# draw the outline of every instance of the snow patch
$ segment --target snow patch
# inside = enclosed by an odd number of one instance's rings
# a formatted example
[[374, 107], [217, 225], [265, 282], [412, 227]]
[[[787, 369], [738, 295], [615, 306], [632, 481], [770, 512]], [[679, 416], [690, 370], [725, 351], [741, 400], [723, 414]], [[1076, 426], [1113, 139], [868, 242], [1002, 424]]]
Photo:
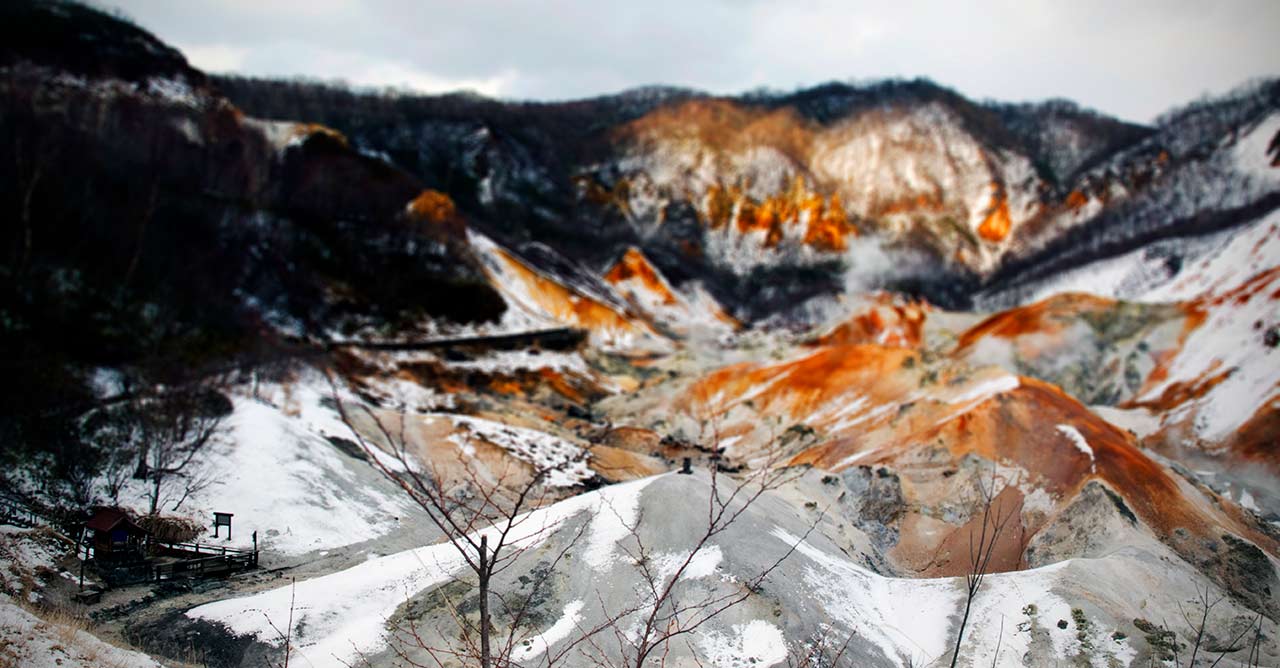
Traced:
[[984, 400], [990, 397], [1018, 388], [1020, 384], [1018, 376], [1006, 375], [983, 381], [972, 386], [958, 395], [946, 399], [947, 403], [953, 404], [962, 404]]
[[519, 460], [529, 463], [537, 469], [549, 471], [544, 482], [552, 487], [573, 487], [595, 476], [586, 463], [587, 454], [583, 449], [564, 440], [543, 432], [509, 425], [474, 417], [449, 414], [431, 414], [427, 417], [448, 419], [464, 432], [451, 435], [449, 439], [466, 451], [472, 439], [477, 438], [502, 448]]
[[526, 350], [519, 351], [495, 351], [478, 359], [460, 362], [445, 362], [449, 368], [474, 370], [492, 374], [499, 373], [508, 373], [518, 371], [547, 369], [572, 372], [588, 376], [591, 372], [579, 353], [553, 352], [540, 352], [536, 353]]
[[785, 639], [781, 631], [775, 625], [763, 620], [754, 620], [744, 624], [733, 625], [728, 633], [709, 632], [699, 639], [699, 644], [709, 665], [725, 668], [765, 668], [781, 663], [787, 659], [787, 649]]
[[1066, 424], [1060, 424], [1056, 426], [1056, 430], [1068, 438], [1078, 450], [1085, 454], [1090, 458], [1091, 464], [1091, 470], [1096, 471], [1096, 460], [1093, 450], [1084, 437], [1074, 426]]
[[517, 647], [512, 652], [512, 659], [518, 662], [530, 660], [546, 653], [551, 646], [568, 637], [576, 628], [582, 617], [581, 613], [584, 606], [583, 600], [576, 600], [569, 603], [564, 607], [562, 615], [551, 627], [531, 638], [527, 638]]
[[597, 571], [602, 571], [611, 565], [617, 558], [616, 543], [628, 536], [638, 521], [638, 512], [641, 492], [645, 486], [632, 483], [608, 488], [611, 493], [600, 497], [600, 506], [594, 514], [588, 529], [587, 543], [583, 558], [590, 567]]

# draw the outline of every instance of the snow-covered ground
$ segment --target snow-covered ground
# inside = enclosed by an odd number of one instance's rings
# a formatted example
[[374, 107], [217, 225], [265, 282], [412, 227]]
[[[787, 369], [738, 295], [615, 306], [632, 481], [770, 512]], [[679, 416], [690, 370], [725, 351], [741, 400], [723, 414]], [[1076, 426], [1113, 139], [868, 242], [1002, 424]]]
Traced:
[[[806, 655], [806, 639], [826, 629], [840, 643], [851, 636], [847, 659], [860, 666], [931, 665], [947, 657], [964, 603], [963, 578], [908, 579], [878, 575], [819, 533], [803, 537], [806, 516], [768, 494], [733, 526], [704, 547], [681, 580], [686, 596], [740, 583], [795, 545], [795, 550], [764, 583], [761, 593], [698, 630], [676, 654], [696, 652], [705, 665], [775, 666]], [[1099, 559], [1071, 559], [1040, 568], [988, 576], [976, 599], [963, 645], [962, 666], [1019, 666], [1027, 655], [1040, 662], [1085, 660], [1089, 665], [1129, 665], [1137, 653], [1123, 634], [1113, 633], [1136, 618], [1167, 615], [1193, 593], [1187, 567], [1156, 541], [1145, 540]], [[668, 580], [674, 570], [663, 565], [683, 560], [704, 519], [708, 477], [667, 474], [587, 493], [530, 513], [515, 535], [525, 548], [550, 542], [555, 550], [581, 525], [583, 533], [546, 606], [548, 622], [526, 638], [516, 656], [534, 666], [547, 651], [600, 621], [602, 608], [638, 596], [629, 527], [637, 524], [654, 559], [653, 570]], [[237, 599], [219, 601], [190, 610], [191, 617], [224, 623], [232, 630], [280, 647], [278, 629], [293, 608], [295, 657], [309, 666], [340, 666], [360, 653], [372, 656], [389, 648], [387, 622], [409, 600], [466, 572], [457, 551], [446, 543], [385, 556], [337, 573]], [[664, 508], [670, 516], [643, 522]], [[1224, 609], [1214, 614], [1235, 614], [1239, 611]]]
[[83, 622], [71, 618], [43, 620], [14, 603], [9, 597], [0, 593], [0, 665], [24, 668], [163, 668], [162, 664], [141, 653], [120, 648], [102, 641], [87, 631]]
[[[465, 567], [461, 556], [451, 543], [441, 543], [374, 559], [353, 568], [255, 595], [208, 604], [187, 612], [191, 617], [221, 622], [236, 634], [251, 634], [266, 642], [279, 645], [282, 640], [271, 625], [281, 626], [289, 617], [292, 604], [296, 632], [295, 641], [298, 653], [310, 666], [342, 666], [360, 653], [373, 653], [386, 649], [386, 622], [398, 607], [416, 594], [460, 575]], [[613, 511], [634, 504], [633, 499], [651, 482], [652, 478], [614, 486], [575, 497], [522, 516], [508, 540], [517, 549], [530, 549], [548, 539], [565, 520], [591, 508], [596, 515], [587, 535], [587, 555], [596, 554], [595, 561], [607, 561], [613, 553], [614, 543], [626, 535], [623, 517]], [[498, 529], [493, 527], [484, 530], [495, 544]]]
[[[225, 422], [225, 431], [198, 464], [213, 483], [189, 496], [176, 510], [172, 508], [180, 492], [167, 493], [161, 511], [211, 520], [213, 511], [233, 513], [232, 541], [208, 537], [200, 539], [230, 546], [249, 547], [255, 530], [261, 547], [289, 557], [348, 545], [382, 536], [397, 527], [397, 518], [409, 512], [408, 503], [368, 465], [343, 453], [328, 440], [329, 436], [351, 440], [351, 432], [328, 404], [330, 391], [325, 380], [313, 372], [294, 384], [262, 386], [257, 398], [237, 393], [232, 398], [234, 410]], [[132, 480], [121, 498], [128, 506], [146, 511], [146, 485]]]
[[0, 524], [0, 592], [21, 597], [32, 603], [40, 602], [44, 597], [41, 591], [45, 585], [45, 578], [51, 575], [58, 575], [74, 580], [74, 575], [59, 568], [59, 563], [71, 550], [71, 545], [59, 538], [51, 531], [44, 529], [28, 529]]
[[465, 451], [469, 448], [473, 449], [472, 440], [478, 439], [501, 447], [517, 459], [531, 464], [535, 469], [548, 471], [546, 483], [555, 487], [571, 487], [591, 478], [595, 475], [587, 466], [587, 454], [583, 449], [564, 440], [536, 430], [513, 426], [470, 416], [437, 414], [429, 417], [451, 420], [457, 430], [448, 438]]
[[[1026, 301], [1038, 301], [1056, 294], [1082, 292], [1126, 300], [1152, 303], [1184, 301], [1237, 285], [1257, 274], [1280, 263], [1280, 210], [1243, 226], [1196, 238], [1169, 240], [1115, 257], [1101, 260], [1055, 276], [1041, 285]], [[1176, 273], [1172, 271], [1168, 260], [1172, 254], [1184, 257]]]

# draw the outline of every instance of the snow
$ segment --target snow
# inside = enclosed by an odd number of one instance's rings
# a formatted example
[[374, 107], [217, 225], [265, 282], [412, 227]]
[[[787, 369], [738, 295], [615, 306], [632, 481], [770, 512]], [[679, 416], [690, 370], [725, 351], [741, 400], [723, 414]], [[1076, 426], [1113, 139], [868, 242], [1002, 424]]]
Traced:
[[674, 575], [677, 569], [688, 560], [688, 564], [681, 576], [681, 580], [689, 580], [707, 577], [715, 574], [717, 569], [723, 560], [723, 553], [719, 545], [706, 545], [690, 558], [689, 551], [662, 554], [655, 558], [655, 570], [658, 582], [665, 582]]
[[[206, 604], [186, 612], [189, 617], [224, 623], [233, 633], [253, 635], [264, 642], [279, 645], [282, 641], [275, 629], [288, 619], [293, 607], [294, 641], [305, 665], [321, 668], [345, 666], [361, 653], [372, 654], [386, 648], [385, 622], [401, 604], [416, 594], [458, 576], [465, 569], [464, 562], [452, 544], [444, 542], [370, 560], [346, 570], [253, 595]], [[648, 478], [587, 493], [517, 517], [507, 541], [517, 549], [529, 549], [542, 543], [566, 520], [584, 511], [594, 512], [586, 555], [610, 557], [615, 542], [623, 537], [595, 523], [610, 514], [605, 507], [635, 507], [642, 489], [657, 478]], [[499, 532], [495, 526], [477, 533], [488, 534], [493, 545]]]
[[[914, 579], [890, 578], [873, 573], [840, 556], [830, 555], [783, 529], [774, 528], [772, 536], [788, 544], [797, 544], [797, 553], [808, 560], [804, 583], [833, 620], [878, 646], [889, 659], [900, 665], [928, 665], [948, 654], [954, 641], [954, 619], [965, 605], [962, 578]], [[1034, 617], [1036, 623], [1045, 628], [1060, 619], [1072, 620], [1072, 606], [1056, 592], [1074, 577], [1089, 577], [1094, 568], [1103, 568], [1101, 560], [1071, 560], [1033, 569], [988, 575], [975, 599], [964, 641], [966, 665], [1020, 665], [1032, 642], [1031, 634], [1018, 626]], [[1095, 623], [1088, 635], [1096, 651], [1090, 654], [1107, 664], [1110, 656], [1124, 666], [1135, 656], [1135, 649], [1110, 637], [1111, 629]], [[1061, 634], [1056, 627], [1051, 635], [1055, 656], [1067, 661], [1079, 651], [1075, 629]], [[1113, 562], [1106, 567], [1123, 571], [1127, 562]], [[999, 662], [995, 655], [999, 645]]]
[[1223, 232], [1214, 238], [1219, 243], [1197, 257], [1194, 262], [1184, 262], [1182, 270], [1172, 281], [1154, 287], [1140, 295], [1134, 295], [1142, 301], [1153, 302], [1182, 301], [1222, 292], [1239, 285], [1255, 275], [1280, 264], [1280, 211], [1276, 211], [1251, 224]]
[[[1195, 431], [1200, 438], [1213, 442], [1222, 440], [1249, 419], [1262, 405], [1276, 397], [1280, 379], [1280, 351], [1264, 344], [1265, 327], [1277, 325], [1278, 301], [1272, 296], [1280, 285], [1280, 275], [1274, 275], [1260, 284], [1256, 292], [1208, 302], [1206, 319], [1187, 338], [1168, 367], [1168, 375], [1137, 398], [1141, 401], [1157, 400], [1173, 382], [1195, 384], [1226, 372], [1227, 378], [1193, 404], [1184, 405], [1182, 411], [1195, 410]], [[1165, 421], [1181, 418], [1183, 414], [1175, 410]], [[1209, 293], [1215, 296], [1225, 295], [1226, 288]], [[1280, 261], [1280, 242], [1276, 242], [1276, 258]]]
[[1060, 424], [1056, 426], [1057, 431], [1069, 439], [1077, 449], [1088, 456], [1093, 463], [1091, 465], [1092, 469], [1096, 471], [1096, 462], [1094, 452], [1084, 437], [1074, 426], [1066, 424]]
[[[502, 296], [509, 308], [503, 318], [506, 333], [564, 327], [583, 327], [576, 316], [578, 300], [589, 299], [597, 302], [602, 309], [612, 311], [624, 326], [616, 327], [598, 326], [591, 328], [591, 336], [603, 349], [623, 351], [638, 349], [668, 351], [671, 343], [647, 327], [630, 321], [621, 310], [625, 301], [613, 294], [603, 294], [581, 285], [570, 286], [521, 260], [489, 238], [474, 231], [468, 231], [468, 240], [483, 265], [492, 285]], [[526, 283], [523, 272], [528, 272], [542, 279], [564, 287], [570, 293], [568, 309], [573, 315], [561, 317], [544, 306]]]
[[[1280, 211], [1273, 212], [1245, 225], [1193, 238], [1180, 238], [1161, 241], [1122, 255], [1097, 261], [1057, 275], [1035, 288], [1024, 302], [1038, 301], [1057, 294], [1083, 292], [1120, 299], [1152, 303], [1186, 301], [1235, 286], [1280, 262]], [[1180, 270], [1173, 274], [1168, 260], [1172, 255], [1182, 258]], [[979, 305], [990, 306], [985, 299], [979, 298]], [[1280, 169], [1270, 168], [1279, 178]]]
[[1139, 438], [1143, 438], [1158, 431], [1160, 426], [1160, 417], [1141, 407], [1126, 409], [1117, 408], [1113, 406], [1095, 405], [1090, 406], [1090, 410], [1114, 426], [1130, 431]]
[[700, 648], [708, 665], [724, 668], [765, 668], [781, 663], [787, 659], [787, 649], [784, 636], [777, 626], [764, 620], [753, 620], [744, 624], [733, 625], [729, 633], [708, 632], [699, 639]]
[[[213, 511], [234, 513], [232, 541], [216, 540], [220, 545], [251, 547], [253, 532], [257, 530], [260, 548], [291, 556], [363, 542], [386, 534], [398, 525], [395, 519], [410, 512], [410, 505], [397, 494], [385, 494], [367, 483], [379, 475], [366, 464], [341, 453], [325, 437], [352, 438], [349, 430], [334, 410], [322, 404], [331, 394], [326, 382], [316, 373], [292, 385], [259, 387], [260, 400], [247, 396], [233, 396], [233, 412], [225, 422], [226, 434], [205, 456], [202, 464], [215, 483], [193, 494], [176, 511], [199, 518], [210, 517]], [[146, 509], [145, 485], [131, 481], [123, 501], [135, 508]], [[171, 499], [163, 508], [171, 513]]]
[[645, 486], [632, 484], [608, 488], [611, 493], [601, 498], [602, 509], [595, 513], [588, 528], [587, 543], [583, 556], [584, 561], [594, 570], [601, 571], [612, 565], [617, 558], [616, 543], [627, 537], [638, 523], [640, 495]]
[[860, 637], [877, 645], [887, 657], [903, 662], [903, 652], [917, 665], [922, 665], [943, 655], [949, 648], [950, 617], [963, 600], [960, 588], [954, 580], [889, 578], [871, 572], [844, 558], [830, 555], [784, 529], [774, 528], [773, 537], [789, 545], [797, 545], [796, 552], [813, 563], [805, 572], [805, 583], [823, 609], [849, 630], [856, 629]]
[[502, 448], [518, 459], [533, 465], [535, 469], [548, 471], [545, 484], [555, 487], [573, 487], [595, 476], [586, 463], [587, 454], [583, 449], [564, 440], [543, 432], [474, 417], [450, 414], [432, 414], [427, 417], [449, 419], [462, 432], [453, 434], [449, 438], [465, 450], [472, 446], [470, 441], [477, 438]]
[[1232, 151], [1237, 167], [1243, 172], [1276, 186], [1280, 186], [1280, 170], [1271, 165], [1274, 153], [1269, 154], [1268, 150], [1274, 137], [1280, 134], [1280, 111], [1269, 115], [1256, 125], [1245, 135], [1238, 140]]
[[[61, 558], [70, 552], [71, 546], [62, 542], [50, 531], [42, 529], [28, 529], [0, 524], [0, 591], [18, 595], [25, 587], [25, 580], [30, 579], [36, 588], [42, 588], [44, 584], [39, 576], [44, 572], [58, 573], [70, 579], [75, 579], [71, 573], [60, 570], [57, 565]], [[29, 601], [35, 602], [44, 597], [37, 591], [28, 591], [26, 595]]]
[[879, 417], [897, 409], [901, 405], [911, 401], [917, 396], [914, 393], [901, 402], [887, 402], [861, 414], [843, 417], [836, 423], [828, 428], [828, 433], [834, 434], [841, 431], [847, 430], [862, 423]]
[[1023, 491], [1024, 496], [1022, 509], [1024, 513], [1037, 513], [1046, 516], [1054, 511], [1056, 503], [1052, 495], [1042, 487], [1036, 486], [1030, 486], [1030, 489], [1020, 486], [1020, 490]]
[[115, 668], [163, 668], [160, 664], [143, 654], [113, 646], [97, 638], [83, 628], [84, 622], [73, 620], [49, 622], [42, 620], [13, 602], [8, 596], [0, 594], [0, 665], [21, 666], [25, 668], [98, 668], [104, 666]]
[[89, 385], [97, 398], [101, 399], [121, 394], [124, 390], [124, 375], [117, 370], [104, 367], [99, 367], [94, 369], [89, 379]]
[[985, 400], [990, 397], [1018, 388], [1020, 384], [1018, 377], [1011, 375], [1004, 375], [982, 381], [970, 387], [961, 393], [946, 399], [949, 404], [963, 404]]
[[[1261, 405], [1277, 396], [1280, 374], [1277, 350], [1263, 345], [1264, 328], [1277, 325], [1278, 302], [1274, 298], [1280, 278], [1273, 276], [1247, 299], [1240, 295], [1216, 300], [1280, 264], [1280, 211], [1275, 211], [1251, 223], [1196, 239], [1159, 242], [1173, 251], [1148, 248], [1092, 264], [1059, 277], [1041, 289], [1035, 298], [1080, 289], [1096, 294], [1151, 303], [1196, 301], [1206, 312], [1206, 320], [1189, 335], [1167, 367], [1168, 374], [1135, 399], [1140, 402], [1157, 401], [1173, 383], [1197, 384], [1219, 374], [1228, 373], [1227, 378], [1203, 397], [1163, 416], [1163, 424], [1191, 419], [1197, 437], [1213, 443], [1222, 440], [1249, 419]], [[1160, 424], [1138, 412], [1103, 411], [1105, 418], [1142, 436], [1157, 431]], [[1166, 258], [1170, 251], [1186, 258], [1178, 274], [1170, 276]], [[1280, 114], [1275, 114], [1263, 126], [1280, 122]]]
[[564, 608], [562, 616], [551, 626], [541, 633], [524, 640], [521, 645], [513, 650], [511, 657], [516, 662], [526, 661], [545, 654], [552, 645], [568, 637], [575, 630], [582, 617], [581, 612], [585, 603], [581, 600], [576, 600], [567, 604]]
[[702, 339], [717, 339], [733, 332], [733, 327], [721, 306], [699, 282], [689, 282], [678, 291], [641, 253], [641, 260], [653, 273], [659, 285], [656, 289], [646, 284], [643, 278], [635, 276], [613, 283], [614, 289], [627, 299], [643, 313], [680, 335]]
[[199, 107], [200, 97], [187, 82], [167, 78], [153, 77], [146, 80], [146, 93], [160, 98], [166, 102], [176, 105], [195, 109]]
[[507, 373], [516, 371], [549, 369], [572, 372], [588, 376], [591, 372], [581, 355], [575, 352], [551, 352], [547, 351], [535, 353], [527, 350], [517, 351], [494, 351], [478, 359], [460, 362], [445, 362], [449, 368], [474, 370], [492, 374], [497, 373]]

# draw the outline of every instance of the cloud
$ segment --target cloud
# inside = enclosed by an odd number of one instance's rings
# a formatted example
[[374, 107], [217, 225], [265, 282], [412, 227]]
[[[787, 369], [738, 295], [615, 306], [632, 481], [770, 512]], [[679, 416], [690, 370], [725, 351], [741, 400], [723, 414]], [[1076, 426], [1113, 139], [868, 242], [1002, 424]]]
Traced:
[[345, 78], [365, 86], [398, 88], [431, 94], [463, 90], [471, 91], [492, 97], [501, 97], [505, 95], [513, 82], [518, 78], [514, 70], [503, 71], [487, 78], [452, 78], [444, 77], [420, 70], [404, 64], [389, 61], [373, 62], [356, 73]]
[[136, 21], [186, 50], [198, 67], [269, 76], [302, 75], [369, 85], [402, 85], [434, 92], [454, 85], [508, 98], [559, 99], [590, 96], [648, 84], [673, 84], [727, 94], [761, 86], [785, 90], [831, 80], [926, 76], [972, 97], [1015, 101], [1065, 97], [1139, 122], [1206, 92], [1222, 92], [1251, 77], [1279, 75], [1280, 43], [1272, 33], [1280, 21], [1280, 2], [1257, 0], [1205, 3], [1198, 0], [1078, 0], [1072, 3], [1025, 0], [944, 3], [909, 0], [852, 3], [839, 0], [800, 0], [784, 3], [726, 0], [573, 1], [569, 0], [282, 0], [210, 0], [199, 4], [166, 0], [116, 0]]
[[205, 44], [185, 45], [177, 44], [177, 48], [182, 51], [192, 66], [208, 72], [222, 73], [242, 70], [250, 48], [245, 46], [234, 46], [226, 44]]

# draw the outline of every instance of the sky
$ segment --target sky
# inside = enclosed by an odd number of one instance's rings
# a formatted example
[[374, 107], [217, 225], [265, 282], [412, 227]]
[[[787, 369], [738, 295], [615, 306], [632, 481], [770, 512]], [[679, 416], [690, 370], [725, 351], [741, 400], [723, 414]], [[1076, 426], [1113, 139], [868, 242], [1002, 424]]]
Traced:
[[1133, 121], [1150, 122], [1157, 114], [1206, 94], [1221, 94], [1254, 77], [1280, 75], [1280, 0], [975, 0], [967, 2], [796, 0], [632, 0], [628, 1], [492, 0], [98, 0], [97, 5], [116, 9], [184, 52], [195, 67], [210, 71], [277, 77], [302, 76], [372, 87], [390, 86], [429, 93], [466, 89], [505, 99], [562, 100], [611, 93], [642, 85], [667, 84], [726, 94], [764, 88], [787, 91], [824, 82], [924, 76], [973, 98], [1016, 102], [1063, 98]]

